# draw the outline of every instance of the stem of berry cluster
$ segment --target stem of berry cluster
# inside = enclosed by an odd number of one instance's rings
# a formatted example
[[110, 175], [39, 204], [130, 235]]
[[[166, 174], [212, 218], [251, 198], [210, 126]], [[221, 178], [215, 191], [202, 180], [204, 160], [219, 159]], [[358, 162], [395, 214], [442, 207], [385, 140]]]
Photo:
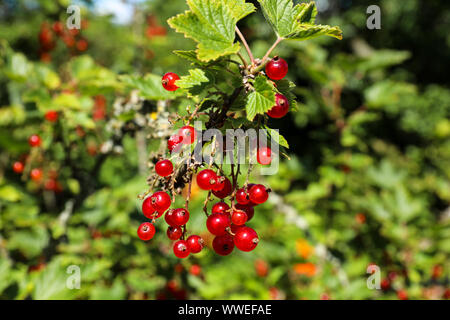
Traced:
[[277, 39], [272, 46], [271, 46], [262, 59], [258, 67], [253, 70], [252, 69], [252, 74], [255, 74], [263, 69], [267, 62], [269, 57], [272, 52], [278, 45], [280, 43], [285, 39], [281, 37], [278, 37]]
[[251, 61], [252, 67], [255, 63], [255, 60], [253, 55], [247, 42], [245, 38], [238, 27], [236, 25], [235, 30], [242, 42], [248, 54]]

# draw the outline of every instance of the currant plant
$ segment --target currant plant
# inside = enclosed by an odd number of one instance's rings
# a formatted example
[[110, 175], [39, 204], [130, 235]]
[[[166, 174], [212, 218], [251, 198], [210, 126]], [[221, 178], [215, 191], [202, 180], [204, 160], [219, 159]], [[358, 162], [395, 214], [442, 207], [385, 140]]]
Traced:
[[[296, 85], [285, 78], [288, 72], [288, 63], [281, 57], [271, 55], [282, 41], [302, 41], [325, 35], [342, 39], [341, 28], [315, 24], [317, 10], [314, 2], [295, 4], [290, 0], [258, 0], [264, 16], [276, 35], [275, 41], [262, 58], [255, 57], [247, 41], [237, 25], [239, 21], [256, 11], [256, 6], [243, 0], [187, 0], [189, 10], [169, 19], [168, 24], [176, 31], [197, 42], [197, 50], [173, 52], [192, 66], [188, 75], [180, 76], [171, 70], [162, 77], [160, 86], [167, 91], [167, 100], [188, 99], [194, 107], [187, 106], [187, 115], [177, 115], [170, 120], [171, 125], [179, 130], [167, 137], [166, 148], [150, 160], [157, 164], [149, 178], [150, 189], [139, 197], [143, 200], [142, 211], [152, 224], [163, 215], [168, 226], [167, 235], [170, 240], [178, 240], [172, 248], [176, 257], [185, 258], [191, 253], [199, 253], [205, 245], [205, 241], [197, 235], [188, 235], [189, 201], [193, 179], [200, 189], [209, 191], [204, 203], [207, 230], [216, 237], [211, 245], [218, 255], [229, 255], [235, 248], [246, 252], [254, 250], [260, 240], [255, 230], [246, 225], [254, 216], [254, 207], [267, 201], [271, 190], [266, 185], [249, 183], [252, 166], [248, 166], [245, 183], [238, 185], [241, 172], [240, 162], [231, 161], [229, 167], [206, 160], [197, 161], [193, 155], [197, 145], [211, 148], [211, 156], [220, 151], [230, 151], [230, 156], [234, 161], [237, 151], [227, 145], [224, 150], [217, 150], [221, 145], [214, 138], [212, 142], [203, 139], [202, 130], [215, 129], [223, 132], [227, 129], [264, 129], [279, 143], [276, 147], [289, 148], [287, 141], [270, 127], [270, 118], [282, 118], [291, 110], [297, 110], [295, 97], [292, 91]], [[262, 145], [263, 141], [259, 141], [256, 157], [259, 165], [269, 165], [275, 155], [271, 145]], [[187, 194], [184, 208], [169, 208], [185, 187]], [[207, 205], [213, 195], [219, 199], [208, 213]], [[147, 222], [139, 227], [138, 234], [142, 238], [143, 230], [148, 227]], [[195, 128], [191, 125], [195, 120], [205, 124], [200, 128]], [[149, 238], [146, 231], [144, 241]], [[176, 159], [181, 163], [172, 163]]]

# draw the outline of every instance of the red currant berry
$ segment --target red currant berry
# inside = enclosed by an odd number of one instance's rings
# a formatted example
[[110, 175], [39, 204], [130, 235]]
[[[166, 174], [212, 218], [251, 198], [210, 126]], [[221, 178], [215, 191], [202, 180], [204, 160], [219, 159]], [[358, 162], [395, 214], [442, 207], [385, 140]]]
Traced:
[[188, 222], [190, 215], [189, 216], [189, 211], [183, 208], [179, 208], [174, 210], [171, 222], [177, 226], [181, 226], [184, 225]]
[[230, 228], [232, 233], [235, 234], [237, 233], [237, 231], [244, 227], [246, 227], [246, 225], [245, 224], [240, 226], [232, 224], [231, 224]]
[[176, 74], [171, 72], [168, 73], [166, 73], [162, 78], [162, 84], [165, 89], [169, 91], [175, 91], [180, 87], [176, 86], [175, 82], [181, 78]]
[[43, 173], [41, 169], [32, 169], [30, 173], [30, 176], [32, 180], [37, 181], [41, 180], [41, 179], [43, 175]]
[[174, 214], [175, 210], [174, 209], [171, 209], [167, 210], [164, 217], [166, 222], [169, 226], [177, 226], [174, 221]]
[[229, 216], [224, 214], [216, 213], [215, 214], [211, 214], [207, 219], [206, 225], [210, 233], [217, 236], [226, 234], [227, 232], [227, 228], [230, 227], [230, 223], [231, 223]]
[[173, 165], [171, 161], [166, 159], [165, 160], [161, 160], [156, 163], [155, 168], [156, 173], [160, 176], [163, 177], [169, 176], [173, 171]]
[[185, 240], [180, 240], [176, 242], [175, 243], [173, 247], [173, 251], [176, 257], [181, 258], [185, 258], [189, 256], [190, 252], [188, 248], [187, 243]]
[[238, 230], [235, 234], [234, 239], [234, 243], [239, 250], [248, 252], [254, 250], [258, 244], [259, 240], [258, 236], [255, 230], [249, 227], [243, 227]]
[[228, 234], [223, 235], [215, 237], [212, 244], [214, 251], [218, 254], [222, 256], [226, 256], [230, 254], [233, 251], [234, 247], [233, 237]]
[[29, 142], [28, 140], [30, 146], [33, 147], [37, 147], [41, 145], [41, 138], [37, 135], [32, 135], [31, 137], [30, 135]]
[[223, 199], [227, 197], [231, 194], [232, 190], [232, 186], [230, 181], [228, 178], [225, 178], [224, 182], [223, 180], [223, 188], [217, 191], [216, 192], [213, 188], [212, 192], [215, 196], [221, 199]]
[[144, 241], [146, 241], [151, 240], [154, 236], [155, 232], [155, 228], [152, 223], [146, 222], [140, 225], [137, 231], [137, 233], [140, 239]]
[[249, 221], [253, 218], [254, 214], [254, 208], [250, 204], [246, 205], [242, 205], [238, 204], [234, 207], [237, 209], [242, 210], [246, 213], [247, 217], [247, 222]]
[[212, 191], [220, 191], [225, 187], [226, 183], [226, 177], [218, 176], [215, 183], [212, 188]]
[[50, 122], [56, 122], [58, 119], [59, 115], [57, 111], [52, 110], [45, 112], [45, 119]]
[[276, 104], [269, 110], [267, 114], [272, 118], [281, 118], [285, 116], [288, 113], [289, 109], [289, 102], [287, 98], [283, 95], [277, 93], [275, 97], [276, 99]]
[[150, 198], [151, 198], [151, 204], [156, 211], [161, 215], [170, 207], [171, 203], [171, 199], [169, 195], [165, 192], [161, 191], [158, 191], [153, 194]]
[[196, 264], [192, 265], [189, 269], [189, 273], [194, 276], [199, 276], [201, 273], [201, 269], [200, 265]]
[[182, 143], [186, 145], [189, 145], [195, 142], [197, 135], [195, 128], [191, 126], [184, 126], [179, 129], [178, 134], [182, 139]]
[[219, 202], [215, 204], [214, 204], [211, 210], [212, 214], [216, 213], [225, 214], [229, 215], [230, 213], [227, 211], [230, 209], [229, 205], [224, 202]]
[[248, 218], [246, 213], [243, 211], [239, 210], [235, 210], [232, 215], [231, 218], [231, 222], [235, 225], [243, 225], [247, 222]]
[[208, 169], [204, 169], [198, 173], [196, 180], [199, 187], [204, 190], [211, 190], [214, 185], [215, 185], [217, 180], [217, 176], [215, 172], [212, 170]]
[[142, 211], [145, 216], [150, 219], [152, 219], [156, 216], [154, 214], [156, 210], [155, 209], [152, 205], [152, 201], [151, 197], [148, 197], [143, 201], [142, 206]]
[[177, 240], [181, 237], [183, 232], [182, 231], [181, 227], [177, 227], [169, 226], [166, 233], [167, 233], [168, 238], [171, 240]]
[[14, 162], [14, 163], [12, 167], [14, 172], [18, 174], [24, 173], [23, 172], [24, 168], [24, 164], [22, 162], [18, 161]]
[[288, 71], [288, 66], [287, 62], [283, 59], [278, 57], [279, 56], [276, 56], [267, 63], [265, 70], [268, 77], [273, 80], [279, 80], [283, 79], [286, 75]]
[[204, 241], [200, 236], [196, 235], [191, 235], [186, 240], [188, 248], [191, 253], [198, 253], [203, 249], [204, 245]]
[[182, 145], [182, 142], [183, 138], [178, 135], [174, 135], [170, 137], [167, 143], [169, 151], [172, 153], [173, 151], [177, 152], [181, 149]]
[[267, 165], [271, 163], [272, 159], [272, 152], [270, 148], [268, 147], [262, 147], [258, 149], [257, 154], [257, 160], [259, 164], [263, 165]]
[[268, 193], [266, 188], [262, 185], [258, 184], [253, 186], [249, 189], [249, 196], [251, 201], [257, 204], [261, 204], [268, 200]]
[[242, 188], [238, 190], [237, 189], [236, 196], [236, 200], [239, 204], [244, 205], [248, 204], [250, 201], [249, 194], [244, 190], [246, 189]]

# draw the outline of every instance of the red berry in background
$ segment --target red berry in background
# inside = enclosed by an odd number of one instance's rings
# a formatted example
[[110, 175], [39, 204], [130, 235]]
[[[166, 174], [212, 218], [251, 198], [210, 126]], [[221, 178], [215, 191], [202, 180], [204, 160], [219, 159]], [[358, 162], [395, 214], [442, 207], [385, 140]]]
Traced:
[[80, 32], [79, 29], [75, 28], [70, 28], [72, 29], [68, 29], [69, 34], [73, 36], [77, 36]]
[[268, 265], [264, 260], [259, 259], [257, 260], [256, 260], [254, 264], [256, 273], [260, 277], [266, 277], [268, 273], [269, 266]]
[[191, 253], [198, 253], [203, 249], [204, 243], [203, 239], [200, 236], [196, 235], [191, 235], [186, 240], [188, 248]]
[[156, 163], [155, 168], [156, 173], [160, 176], [163, 177], [169, 176], [173, 171], [173, 165], [171, 161], [166, 159], [165, 160], [161, 160]]
[[155, 209], [152, 205], [152, 201], [151, 197], [147, 197], [143, 202], [142, 207], [142, 211], [143, 213], [147, 218], [152, 219], [154, 218]]
[[182, 145], [182, 142], [183, 138], [178, 135], [173, 135], [168, 139], [168, 143], [167, 143], [169, 151], [172, 152], [174, 151], [177, 152], [179, 151]]
[[432, 274], [432, 278], [435, 279], [437, 279], [441, 277], [443, 273], [443, 267], [440, 265], [437, 265], [433, 266]]
[[181, 227], [177, 227], [169, 226], [166, 233], [167, 233], [168, 238], [171, 240], [177, 240], [181, 237], [183, 232], [182, 231]]
[[23, 172], [24, 168], [24, 164], [22, 162], [18, 161], [14, 162], [14, 163], [12, 167], [14, 172], [18, 174], [24, 173]]
[[34, 168], [36, 169], [32, 169], [30, 173], [30, 176], [33, 181], [37, 181], [41, 180], [41, 179], [43, 175], [43, 173], [41, 169], [40, 169]]
[[242, 210], [246, 213], [247, 217], [247, 221], [249, 221], [253, 218], [254, 214], [254, 208], [250, 204], [246, 205], [242, 205], [238, 204], [234, 207], [237, 209]]
[[37, 135], [35, 134], [29, 137], [29, 141], [28, 141], [30, 146], [33, 147], [37, 147], [41, 145], [41, 138]]
[[81, 40], [77, 41], [76, 46], [77, 50], [81, 52], [83, 52], [87, 50], [88, 48], [88, 41], [85, 39], [79, 39]]
[[390, 283], [389, 279], [385, 278], [381, 281], [380, 285], [382, 290], [386, 291], [390, 289]]
[[154, 209], [161, 215], [170, 207], [171, 203], [171, 199], [169, 195], [166, 192], [162, 191], [158, 191], [153, 194], [150, 198], [151, 198], [151, 203]]
[[64, 30], [64, 26], [62, 22], [58, 21], [56, 21], [55, 23], [54, 21], [52, 28], [54, 32], [58, 35], [61, 35], [62, 34]]
[[268, 193], [266, 188], [262, 185], [258, 184], [253, 186], [249, 189], [249, 197], [251, 201], [257, 204], [261, 204], [267, 201], [268, 197]]
[[172, 223], [177, 226], [181, 226], [186, 224], [188, 222], [189, 218], [189, 211], [183, 208], [179, 208], [174, 210], [173, 215], [171, 219]]
[[182, 139], [182, 143], [186, 145], [190, 145], [195, 142], [195, 141], [197, 138], [197, 134], [195, 128], [191, 126], [184, 126], [179, 129], [178, 134]]
[[148, 222], [145, 222], [140, 225], [137, 231], [138, 236], [141, 240], [146, 241], [150, 240], [154, 237], [155, 231], [154, 225]]
[[212, 188], [215, 184], [217, 180], [217, 176], [215, 172], [212, 170], [208, 169], [204, 169], [198, 173], [196, 180], [199, 187], [204, 190], [211, 190]]
[[288, 71], [288, 66], [287, 62], [283, 59], [277, 56], [276, 56], [267, 63], [265, 70], [268, 77], [273, 80], [279, 80], [283, 79], [286, 75]]
[[242, 188], [238, 190], [237, 189], [236, 196], [236, 201], [239, 203], [237, 204], [245, 205], [249, 203], [250, 201], [249, 194], [244, 190], [246, 189]]
[[216, 213], [225, 214], [229, 215], [228, 209], [229, 211], [230, 207], [230, 206], [224, 202], [219, 202], [215, 204], [214, 204], [211, 210], [212, 214]]
[[197, 264], [192, 265], [189, 269], [189, 273], [194, 276], [199, 276], [201, 273], [201, 266]]
[[244, 211], [238, 210], [234, 211], [231, 217], [231, 222], [235, 225], [244, 225], [248, 220], [247, 214]]
[[247, 252], [254, 250], [259, 242], [259, 239], [257, 234], [255, 230], [249, 227], [243, 227], [238, 230], [235, 234], [234, 239], [234, 243], [239, 250]]
[[218, 236], [222, 235], [227, 234], [226, 228], [230, 227], [231, 222], [229, 216], [224, 214], [217, 213], [213, 213], [215, 214], [211, 214], [207, 219], [207, 223], [206, 221], [207, 228], [211, 234]]
[[268, 165], [271, 163], [272, 159], [272, 152], [270, 148], [268, 147], [262, 147], [258, 149], [257, 154], [257, 162], [262, 165]]
[[178, 88], [178, 86], [176, 86], [175, 82], [180, 79], [178, 75], [174, 73], [170, 72], [168, 73], [166, 73], [162, 78], [162, 84], [164, 88], [165, 89], [169, 91], [176, 91]]
[[187, 243], [185, 240], [180, 240], [176, 242], [175, 243], [173, 247], [173, 251], [176, 257], [181, 258], [185, 258], [189, 256], [190, 252], [188, 248]]
[[216, 253], [222, 256], [226, 256], [230, 254], [233, 250], [235, 245], [234, 246], [233, 238], [231, 235], [227, 234], [224, 235], [215, 237], [212, 243], [213, 248]]
[[283, 95], [277, 93], [275, 97], [276, 100], [276, 104], [266, 113], [272, 118], [281, 118], [285, 116], [288, 113], [289, 109], [289, 102], [287, 98]]
[[65, 43], [68, 48], [70, 48], [74, 46], [76, 42], [75, 43], [75, 38], [68, 33], [66, 34], [64, 34], [62, 38], [63, 42]]
[[403, 300], [408, 300], [408, 294], [406, 290], [402, 289], [401, 289], [397, 291], [397, 295], [398, 299]]
[[230, 181], [229, 179], [225, 177], [225, 179], [223, 182], [223, 187], [221, 190], [215, 191], [213, 188], [212, 192], [215, 196], [221, 199], [223, 199], [227, 197], [231, 194], [232, 190], [232, 186]]
[[45, 112], [45, 119], [50, 122], [56, 122], [58, 120], [59, 116], [58, 112], [53, 110], [52, 110]]

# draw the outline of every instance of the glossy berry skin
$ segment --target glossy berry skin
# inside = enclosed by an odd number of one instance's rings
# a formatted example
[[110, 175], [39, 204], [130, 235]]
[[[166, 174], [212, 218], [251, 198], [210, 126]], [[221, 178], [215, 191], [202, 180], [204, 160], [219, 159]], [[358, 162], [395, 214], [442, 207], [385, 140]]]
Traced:
[[150, 219], [153, 219], [156, 215], [154, 216], [155, 211], [156, 211], [154, 207], [152, 205], [152, 201], [151, 197], [147, 197], [143, 202], [142, 207], [142, 211], [145, 216]]
[[171, 153], [174, 151], [177, 152], [181, 149], [182, 143], [183, 138], [178, 135], [172, 135], [168, 140], [167, 144], [168, 148]]
[[247, 214], [243, 211], [239, 210], [235, 210], [232, 215], [231, 218], [231, 222], [235, 225], [239, 225], [237, 226], [243, 225], [246, 223], [248, 219]]
[[196, 235], [191, 235], [186, 240], [188, 248], [191, 253], [198, 253], [203, 249], [204, 243], [203, 239], [200, 236]]
[[234, 239], [234, 243], [239, 250], [247, 252], [251, 251], [255, 249], [259, 241], [259, 240], [258, 236], [255, 230], [249, 227], [243, 227], [238, 230], [235, 234]]
[[167, 224], [170, 226], [176, 227], [177, 226], [174, 221], [174, 214], [175, 210], [174, 209], [170, 209], [168, 210], [167, 210], [164, 217]]
[[208, 169], [204, 169], [198, 173], [196, 180], [199, 187], [204, 190], [211, 190], [212, 188], [215, 184], [217, 180], [217, 176], [215, 172], [212, 170]]
[[184, 240], [180, 240], [176, 242], [175, 243], [173, 247], [173, 251], [176, 257], [181, 258], [185, 258], [189, 256], [190, 252], [188, 248], [187, 242]]
[[219, 202], [215, 204], [214, 204], [211, 210], [212, 214], [216, 213], [225, 214], [229, 215], [228, 209], [229, 211], [230, 207], [230, 206], [224, 202]]
[[18, 161], [14, 162], [14, 163], [12, 167], [14, 172], [18, 174], [24, 173], [23, 172], [24, 168], [24, 164], [22, 162]]
[[30, 173], [30, 176], [33, 181], [37, 181], [41, 180], [41, 179], [43, 175], [43, 173], [41, 169], [32, 169]]
[[250, 201], [249, 194], [244, 190], [246, 189], [242, 188], [238, 190], [237, 189], [236, 196], [236, 200], [239, 204], [244, 205], [248, 204]]
[[30, 146], [33, 147], [37, 147], [41, 145], [41, 138], [37, 135], [32, 135], [31, 137], [30, 135], [29, 142], [28, 140]]
[[166, 73], [162, 78], [162, 84], [164, 88], [165, 89], [169, 91], [176, 91], [179, 87], [175, 85], [175, 82], [180, 79], [178, 75], [174, 73], [170, 72], [168, 73]]
[[235, 245], [234, 246], [233, 238], [231, 235], [227, 234], [224, 235], [215, 237], [212, 244], [214, 251], [218, 254], [222, 256], [226, 256], [230, 254], [233, 250]]
[[223, 188], [217, 191], [213, 189], [212, 192], [215, 196], [221, 199], [223, 199], [227, 197], [231, 194], [232, 190], [232, 186], [230, 181], [228, 178], [224, 178], [226, 179], [221, 183], [223, 184]]
[[50, 122], [56, 122], [58, 120], [59, 116], [58, 112], [53, 110], [52, 110], [45, 112], [45, 119]]
[[268, 165], [271, 163], [272, 159], [272, 152], [270, 148], [268, 147], [262, 147], [258, 149], [257, 154], [257, 162], [262, 165]]
[[242, 205], [238, 204], [234, 207], [237, 209], [242, 210], [246, 213], [247, 217], [247, 222], [249, 221], [253, 218], [254, 214], [254, 208], [250, 204], [246, 205]]
[[287, 74], [288, 70], [288, 66], [287, 62], [283, 59], [276, 56], [267, 63], [265, 70], [268, 77], [273, 80], [280, 80], [284, 78]]
[[244, 227], [246, 227], [246, 225], [245, 224], [240, 226], [232, 224], [231, 224], [230, 228], [232, 233], [236, 234], [238, 230], [239, 230]]
[[138, 236], [141, 240], [146, 241], [150, 240], [154, 237], [155, 231], [154, 225], [148, 222], [145, 222], [140, 225], [137, 231]]
[[188, 222], [190, 215], [189, 216], [189, 211], [183, 208], [179, 208], [174, 210], [172, 219], [172, 223], [177, 226], [180, 226], [184, 225]]
[[191, 126], [184, 126], [179, 129], [178, 134], [182, 139], [182, 143], [186, 145], [190, 145], [195, 142], [195, 141], [197, 138], [197, 134], [195, 128]]
[[222, 235], [227, 234], [227, 228], [230, 227], [231, 222], [229, 216], [224, 214], [217, 213], [213, 213], [215, 214], [211, 214], [207, 219], [207, 223], [206, 221], [207, 228], [211, 234], [218, 236]]
[[181, 237], [183, 232], [182, 231], [181, 227], [177, 227], [169, 226], [166, 233], [168, 238], [171, 240], [177, 240]]
[[275, 97], [276, 101], [276, 104], [266, 113], [272, 118], [281, 118], [285, 116], [288, 113], [289, 109], [289, 102], [287, 98], [283, 95], [277, 93]]
[[173, 165], [171, 161], [166, 159], [165, 160], [161, 160], [156, 163], [155, 167], [155, 171], [158, 175], [162, 177], [166, 177], [173, 173]]
[[150, 198], [151, 198], [151, 204], [155, 210], [159, 213], [159, 217], [161, 215], [170, 207], [171, 203], [171, 199], [169, 195], [165, 192], [161, 191], [158, 191], [153, 194]]
[[261, 204], [267, 201], [269, 195], [268, 194], [267, 189], [262, 185], [258, 184], [253, 186], [249, 189], [249, 197], [251, 201], [257, 204]]

